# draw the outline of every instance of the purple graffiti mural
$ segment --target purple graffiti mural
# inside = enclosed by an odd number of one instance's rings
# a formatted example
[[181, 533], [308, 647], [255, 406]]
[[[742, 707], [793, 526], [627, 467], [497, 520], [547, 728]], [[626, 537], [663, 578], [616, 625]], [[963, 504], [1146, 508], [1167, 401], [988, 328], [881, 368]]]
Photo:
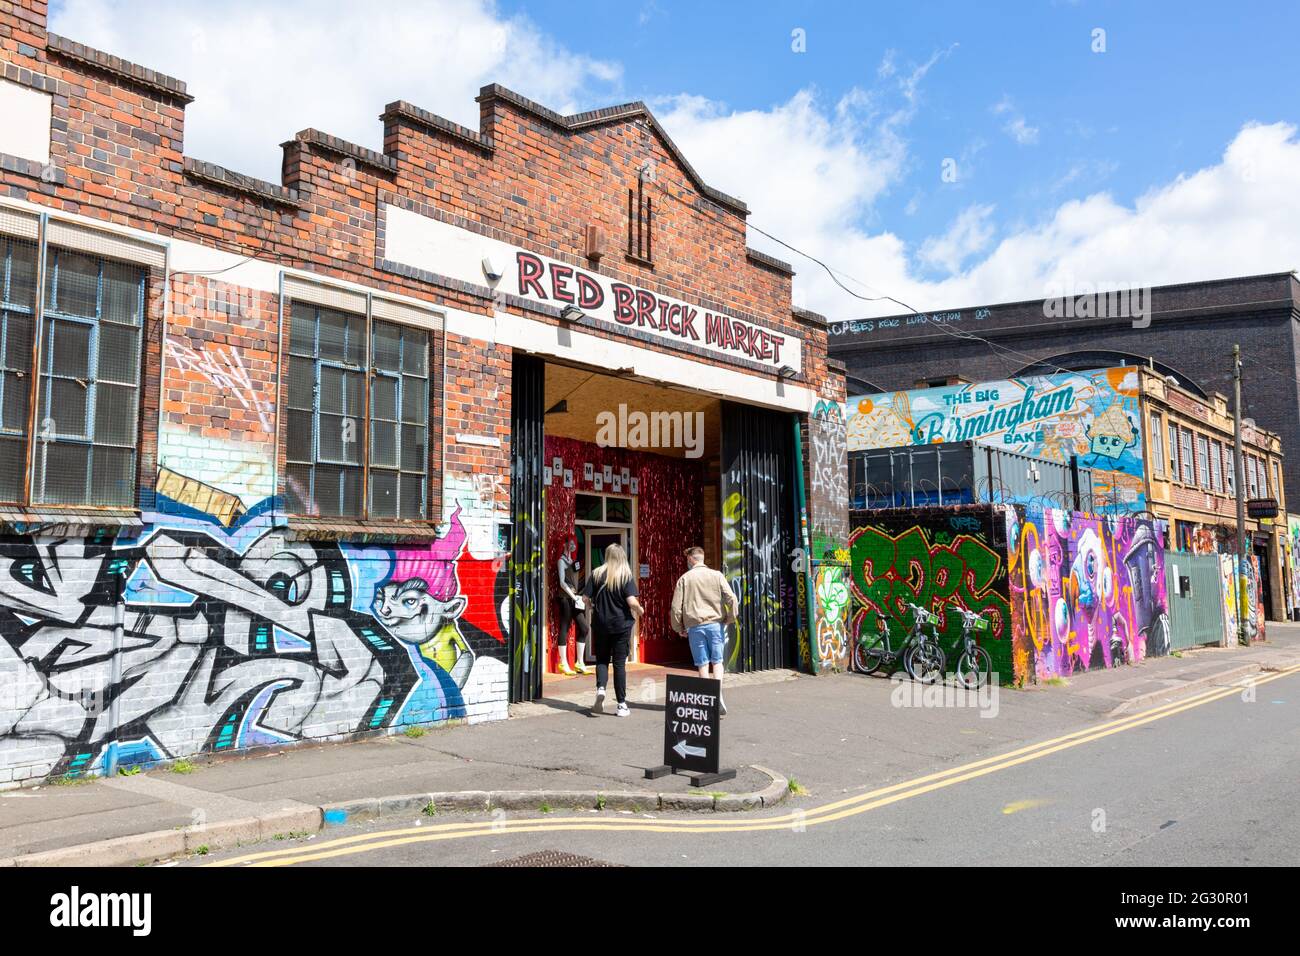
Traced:
[[1018, 680], [1043, 680], [1097, 667], [1111, 667], [1170, 652], [1170, 628], [1165, 581], [1165, 559], [1161, 529], [1155, 522], [1127, 517], [1086, 515], [1057, 509], [1045, 509], [1040, 517], [1028, 518], [1023, 508], [1007, 506], [1006, 514], [1013, 627], [1015, 673]]

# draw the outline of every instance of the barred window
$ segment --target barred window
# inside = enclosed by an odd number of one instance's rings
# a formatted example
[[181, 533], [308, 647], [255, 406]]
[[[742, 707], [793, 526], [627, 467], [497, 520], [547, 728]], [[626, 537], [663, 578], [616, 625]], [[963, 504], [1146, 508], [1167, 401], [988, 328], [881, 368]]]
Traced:
[[44, 310], [41, 332], [31, 499], [34, 504], [84, 505], [129, 507], [135, 504], [136, 446], [138, 437], [141, 334], [144, 314], [147, 269], [60, 248], [47, 250]]
[[1223, 450], [1220, 443], [1216, 441], [1211, 441], [1210, 460], [1211, 486], [1214, 492], [1223, 492], [1222, 473]]
[[1197, 463], [1197, 480], [1200, 487], [1208, 490], [1210, 486], [1210, 478], [1208, 464], [1208, 437], [1201, 435], [1196, 435]]
[[429, 366], [428, 332], [374, 320], [372, 337], [368, 335], [366, 316], [295, 300], [291, 306], [287, 409], [287, 501], [293, 513], [331, 517], [379, 517], [419, 519], [427, 517]]
[[1184, 484], [1195, 485], [1193, 454], [1193, 440], [1192, 431], [1185, 429], [1180, 429], [1180, 457], [1182, 470], [1181, 479]]
[[27, 450], [31, 386], [32, 336], [35, 308], [36, 244], [32, 241], [0, 236], [0, 501], [19, 502], [23, 495], [23, 476], [27, 455]]

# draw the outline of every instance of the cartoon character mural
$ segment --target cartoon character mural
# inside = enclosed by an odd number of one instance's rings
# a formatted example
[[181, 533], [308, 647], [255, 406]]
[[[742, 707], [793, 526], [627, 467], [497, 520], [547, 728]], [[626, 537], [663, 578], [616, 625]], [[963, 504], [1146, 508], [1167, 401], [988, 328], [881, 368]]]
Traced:
[[[298, 540], [277, 519], [273, 500], [222, 518], [158, 494], [156, 508], [137, 533], [99, 529], [80, 536], [46, 528], [0, 538], [0, 784], [53, 774], [100, 772], [112, 756], [120, 765], [145, 764], [203, 752], [227, 752], [464, 716], [472, 720], [505, 715], [505, 642], [496, 600], [500, 587], [486, 587], [487, 594], [461, 594], [458, 571], [474, 571], [474, 559], [462, 554], [464, 534], [455, 515], [446, 534], [419, 551]], [[477, 627], [466, 620], [470, 601], [485, 605]]]
[[1128, 513], [1146, 508], [1137, 370], [1130, 366], [1082, 372], [1070, 372], [854, 397], [848, 401], [847, 450], [853, 451], [945, 442], [972, 441], [1020, 454], [1066, 464], [1077, 456], [1080, 465], [1092, 469], [1096, 509], [1108, 513]]
[[445, 533], [423, 548], [395, 548], [391, 575], [376, 588], [372, 609], [375, 617], [391, 635], [409, 647], [413, 664], [428, 681], [438, 683], [447, 702], [445, 715], [437, 706], [413, 705], [404, 710], [401, 723], [422, 723], [432, 720], [467, 716], [467, 703], [483, 701], [508, 679], [507, 665], [497, 652], [504, 650], [504, 631], [494, 637], [462, 619], [470, 601], [461, 592], [458, 571], [467, 538], [459, 507], [452, 515]]
[[1151, 521], [1122, 516], [1098, 516], [1047, 508], [1040, 515], [1029, 515], [1023, 507], [1005, 505], [1016, 680], [1044, 680], [1095, 667], [1111, 667], [1169, 653], [1171, 644], [1161, 529]]

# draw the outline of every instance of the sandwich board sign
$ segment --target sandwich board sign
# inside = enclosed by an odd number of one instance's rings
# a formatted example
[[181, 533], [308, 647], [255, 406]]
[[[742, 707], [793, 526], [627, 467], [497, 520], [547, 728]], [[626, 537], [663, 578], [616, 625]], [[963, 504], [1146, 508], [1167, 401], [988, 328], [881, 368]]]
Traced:
[[720, 770], [720, 706], [721, 684], [720, 680], [668, 674], [666, 681], [665, 716], [663, 749], [663, 765], [646, 771], [646, 777], [653, 778], [679, 772], [693, 773], [692, 786], [703, 786], [735, 777], [735, 770]]

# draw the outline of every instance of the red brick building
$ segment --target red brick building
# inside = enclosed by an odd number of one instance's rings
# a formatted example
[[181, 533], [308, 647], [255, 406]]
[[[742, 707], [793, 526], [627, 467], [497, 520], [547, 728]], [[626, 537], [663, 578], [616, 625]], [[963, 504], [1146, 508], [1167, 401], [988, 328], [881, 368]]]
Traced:
[[746, 247], [745, 204], [708, 186], [641, 103], [564, 117], [497, 85], [482, 89], [477, 131], [399, 101], [384, 108], [382, 153], [309, 129], [285, 141], [282, 182], [263, 182], [184, 154], [185, 83], [47, 32], [44, 2], [0, 0], [0, 655], [0, 786], [43, 776], [399, 728], [408, 724], [505, 716], [507, 702], [539, 696], [559, 661], [556, 569], [571, 537], [584, 571], [610, 542], [628, 548], [647, 610], [634, 660], [678, 664], [690, 656], [668, 624], [667, 604], [685, 545], [702, 543], [743, 601], [728, 648], [732, 668], [839, 666], [844, 657], [842, 606], [814, 600], [846, 538], [842, 369], [827, 361], [825, 320], [791, 308], [791, 267]]

